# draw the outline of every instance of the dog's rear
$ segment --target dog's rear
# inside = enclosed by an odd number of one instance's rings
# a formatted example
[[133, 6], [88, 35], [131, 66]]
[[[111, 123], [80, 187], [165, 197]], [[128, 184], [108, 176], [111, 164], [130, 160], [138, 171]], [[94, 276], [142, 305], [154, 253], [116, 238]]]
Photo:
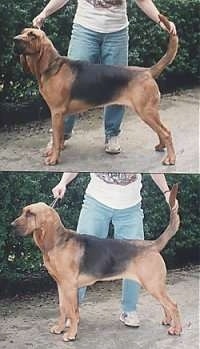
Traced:
[[171, 191], [169, 200], [170, 212], [170, 218], [168, 226], [158, 239], [154, 241], [150, 242], [146, 241], [146, 247], [143, 251], [141, 256], [138, 257], [135, 263], [136, 267], [136, 275], [139, 282], [150, 294], [156, 298], [163, 307], [165, 316], [162, 324], [169, 326], [168, 333], [171, 335], [180, 335], [182, 330], [178, 308], [176, 303], [171, 299], [167, 293], [166, 286], [166, 267], [163, 259], [160, 252], [166, 245], [171, 238], [175, 235], [179, 227], [180, 222], [178, 212], [178, 204], [176, 200], [176, 197], [178, 189], [178, 185], [174, 185]]

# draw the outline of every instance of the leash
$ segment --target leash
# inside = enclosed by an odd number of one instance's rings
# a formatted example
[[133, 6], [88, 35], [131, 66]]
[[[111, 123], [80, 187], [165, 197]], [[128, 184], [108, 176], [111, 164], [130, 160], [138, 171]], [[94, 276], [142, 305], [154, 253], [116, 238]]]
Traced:
[[49, 206], [53, 208], [54, 208], [56, 204], [58, 201], [59, 200], [61, 199], [58, 197], [56, 198], [55, 198]]

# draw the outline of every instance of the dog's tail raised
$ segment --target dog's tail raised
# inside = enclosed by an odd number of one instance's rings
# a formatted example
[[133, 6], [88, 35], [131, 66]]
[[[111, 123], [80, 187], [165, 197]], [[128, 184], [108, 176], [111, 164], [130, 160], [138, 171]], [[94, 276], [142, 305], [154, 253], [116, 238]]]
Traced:
[[163, 232], [159, 238], [154, 241], [154, 245], [159, 252], [163, 250], [163, 249], [171, 238], [175, 235], [179, 227], [180, 223], [180, 219], [178, 213], [178, 203], [176, 202], [176, 198], [178, 190], [178, 184], [174, 184], [172, 188], [170, 194], [169, 200], [170, 212], [170, 220], [168, 225], [164, 232]]
[[[168, 47], [166, 54], [154, 65], [151, 68], [150, 66], [150, 71], [153, 77], [153, 78], [157, 78], [166, 67], [167, 66], [172, 63], [177, 53], [178, 47], [178, 36], [171, 33], [170, 34], [170, 35]], [[170, 28], [170, 24], [168, 19], [164, 16], [160, 14], [159, 17], [161, 22], [165, 25], [169, 32]]]

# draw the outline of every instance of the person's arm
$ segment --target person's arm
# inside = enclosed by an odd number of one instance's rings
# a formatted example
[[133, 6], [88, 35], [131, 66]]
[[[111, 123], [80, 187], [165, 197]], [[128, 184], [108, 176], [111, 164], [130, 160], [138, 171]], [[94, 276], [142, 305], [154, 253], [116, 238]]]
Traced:
[[34, 18], [32, 22], [33, 22], [33, 26], [38, 27], [40, 28], [43, 24], [46, 18], [64, 6], [69, 0], [50, 0], [49, 2], [41, 12], [39, 15]]
[[78, 173], [64, 172], [60, 181], [52, 190], [52, 192], [55, 198], [63, 198], [64, 195], [66, 190], [67, 185], [72, 181], [73, 181], [73, 179], [77, 177]]
[[[161, 191], [165, 197], [166, 202], [169, 204], [170, 189], [169, 188], [164, 174], [160, 173], [158, 174], [151, 174], [151, 176], [153, 180], [158, 187]], [[176, 199], [176, 205], [178, 205], [178, 201]]]
[[[161, 26], [162, 29], [167, 30], [167, 29], [163, 23], [159, 21], [159, 13], [160, 13], [157, 8], [151, 0], [135, 0], [135, 1], [137, 5], [148, 17]], [[170, 33], [173, 33], [175, 36], [176, 34], [176, 28], [174, 23], [172, 22], [170, 22]]]
[[170, 192], [170, 189], [169, 188], [164, 174], [160, 173], [156, 174], [151, 174], [151, 176], [156, 185], [157, 185], [163, 194], [165, 195], [165, 193]]

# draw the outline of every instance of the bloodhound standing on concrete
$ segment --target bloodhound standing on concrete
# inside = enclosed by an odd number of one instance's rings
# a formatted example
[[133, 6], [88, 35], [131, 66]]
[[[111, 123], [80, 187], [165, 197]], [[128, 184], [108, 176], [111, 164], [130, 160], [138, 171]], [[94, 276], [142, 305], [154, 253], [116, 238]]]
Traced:
[[[163, 165], [174, 165], [176, 156], [173, 145], [171, 133], [163, 124], [160, 120], [159, 110], [160, 94], [157, 84], [155, 80], [161, 73], [174, 59], [176, 55], [178, 46], [178, 39], [177, 35], [170, 34], [169, 42], [167, 52], [156, 64], [149, 68], [136, 67], [110, 66], [98, 64], [92, 64], [87, 62], [71, 60], [60, 55], [42, 30], [33, 28], [25, 28], [22, 33], [14, 38], [15, 46], [15, 50], [20, 56], [22, 65], [26, 71], [29, 71], [36, 76], [39, 86], [40, 92], [50, 109], [51, 113], [53, 133], [53, 146], [44, 153], [46, 157], [45, 162], [48, 165], [55, 165], [59, 160], [60, 152], [64, 147], [64, 116], [80, 112], [99, 106], [115, 104], [125, 105], [129, 107], [139, 115], [143, 121], [151, 127], [157, 134], [159, 139], [159, 143], [155, 148], [156, 151], [163, 151], [166, 146], [167, 154], [163, 161]], [[170, 27], [168, 19], [160, 14], [160, 19], [169, 30]]]
[[56, 211], [52, 208], [43, 203], [38, 203], [27, 206], [23, 209], [22, 215], [15, 220], [12, 224], [19, 232], [23, 237], [32, 234], [36, 244], [40, 249], [43, 255], [44, 263], [50, 274], [57, 283], [59, 298], [60, 316], [57, 324], [51, 328], [51, 332], [58, 334], [65, 330], [67, 318], [70, 324], [68, 331], [64, 334], [64, 340], [68, 341], [76, 339], [79, 317], [79, 312], [77, 292], [79, 287], [85, 286], [93, 284], [97, 281], [113, 280], [126, 278], [135, 280], [141, 284], [145, 289], [157, 299], [164, 309], [165, 317], [163, 321], [163, 325], [169, 325], [168, 333], [172, 335], [180, 335], [181, 331], [181, 326], [179, 314], [177, 306], [167, 294], [165, 282], [166, 276], [166, 267], [163, 259], [160, 253], [169, 241], [176, 233], [179, 227], [178, 205], [176, 204], [177, 184], [171, 190], [169, 201], [170, 209], [170, 218], [168, 226], [160, 236], [154, 241], [102, 239], [88, 235], [81, 235], [69, 229], [65, 229], [61, 222], [60, 218]]

